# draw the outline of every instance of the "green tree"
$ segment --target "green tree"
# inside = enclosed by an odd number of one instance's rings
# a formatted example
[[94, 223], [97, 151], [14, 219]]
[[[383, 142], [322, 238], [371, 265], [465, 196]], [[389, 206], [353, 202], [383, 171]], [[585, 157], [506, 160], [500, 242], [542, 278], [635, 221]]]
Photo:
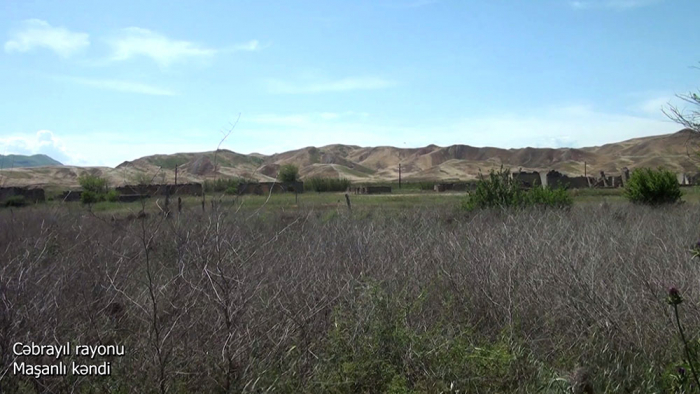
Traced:
[[281, 182], [289, 183], [291, 182], [295, 182], [299, 180], [299, 169], [296, 165], [290, 164], [286, 164], [281, 167], [279, 171], [278, 178]]

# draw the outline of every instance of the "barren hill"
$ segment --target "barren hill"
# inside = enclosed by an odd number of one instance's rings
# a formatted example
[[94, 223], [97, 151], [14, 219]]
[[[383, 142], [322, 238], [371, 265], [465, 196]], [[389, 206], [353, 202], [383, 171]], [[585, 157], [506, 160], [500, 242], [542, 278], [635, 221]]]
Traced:
[[356, 182], [397, 181], [400, 164], [404, 180], [473, 180], [479, 173], [503, 166], [526, 171], [554, 169], [569, 175], [583, 175], [585, 161], [588, 174], [598, 174], [601, 170], [611, 174], [619, 174], [623, 168], [652, 167], [662, 166], [675, 172], [696, 173], [700, 168], [700, 159], [696, 153], [700, 150], [700, 138], [687, 129], [675, 133], [634, 139], [595, 147], [577, 148], [531, 148], [507, 149], [461, 145], [442, 147], [431, 145], [421, 148], [405, 149], [387, 146], [369, 147], [336, 144], [320, 147], [310, 147], [269, 155], [255, 153], [247, 155], [225, 150], [215, 152], [185, 153], [146, 156], [130, 162], [124, 162], [115, 168], [99, 167], [40, 167], [3, 170], [0, 174], [0, 183], [5, 186], [51, 186], [67, 188], [77, 187], [79, 175], [88, 172], [105, 177], [114, 185], [130, 184], [146, 178], [158, 183], [173, 182], [177, 165], [179, 183], [201, 181], [218, 177], [238, 177], [263, 181], [273, 180], [282, 165], [293, 164], [299, 166], [302, 179], [316, 176], [327, 177], [344, 177]]

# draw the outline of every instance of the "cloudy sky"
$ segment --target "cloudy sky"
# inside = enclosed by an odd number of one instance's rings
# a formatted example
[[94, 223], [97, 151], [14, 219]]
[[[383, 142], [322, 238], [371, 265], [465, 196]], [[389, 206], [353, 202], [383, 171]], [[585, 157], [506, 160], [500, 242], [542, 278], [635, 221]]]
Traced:
[[34, 1], [4, 0], [0, 2], [0, 154], [46, 153], [65, 164], [112, 166], [150, 154], [213, 150], [240, 114], [240, 121], [221, 147], [243, 153], [273, 153], [304, 147], [339, 143], [365, 146], [388, 145], [403, 147], [461, 144], [506, 147], [581, 147], [676, 131], [681, 127], [665, 119], [660, 109], [679, 93], [697, 92], [700, 84], [697, 19], [699, 0], [471, 0], [166, 1]]

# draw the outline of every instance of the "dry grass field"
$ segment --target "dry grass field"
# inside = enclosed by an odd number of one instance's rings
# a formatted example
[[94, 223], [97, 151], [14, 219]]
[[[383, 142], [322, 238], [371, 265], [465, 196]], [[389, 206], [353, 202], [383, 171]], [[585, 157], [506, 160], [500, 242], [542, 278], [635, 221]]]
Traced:
[[[152, 211], [143, 219], [118, 211], [48, 204], [0, 212], [0, 392], [329, 392], [333, 393], [380, 392], [406, 393], [429, 392], [530, 392], [563, 393], [589, 385], [593, 392], [672, 392], [684, 357], [667, 297], [669, 286], [678, 288], [686, 301], [679, 308], [686, 332], [695, 342], [700, 325], [700, 267], [689, 251], [699, 237], [700, 205], [692, 203], [656, 209], [615, 201], [577, 204], [570, 210], [543, 210], [458, 212], [454, 206], [458, 198], [447, 195], [388, 210], [371, 202], [398, 197], [370, 196], [350, 212], [342, 204], [321, 209], [322, 204], [295, 204], [294, 210], [281, 201], [248, 201], [252, 207], [222, 204], [203, 211], [191, 200], [181, 214], [166, 219]], [[71, 355], [59, 359], [65, 363], [111, 363], [111, 377], [49, 376], [37, 378], [13, 374], [13, 363], [56, 364], [50, 357], [14, 356], [11, 348], [17, 343], [125, 346], [125, 355], [86, 359]]]

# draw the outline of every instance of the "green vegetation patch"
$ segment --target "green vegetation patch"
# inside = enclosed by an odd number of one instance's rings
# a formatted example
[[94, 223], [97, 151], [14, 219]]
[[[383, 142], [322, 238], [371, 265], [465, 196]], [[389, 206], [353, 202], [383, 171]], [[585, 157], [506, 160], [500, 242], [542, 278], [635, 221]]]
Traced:
[[336, 178], [331, 178], [313, 177], [305, 180], [305, 188], [308, 190], [312, 190], [316, 192], [342, 192], [347, 190], [351, 186], [351, 182], [347, 179], [343, 178], [338, 179]]
[[25, 197], [20, 195], [17, 195], [9, 197], [3, 201], [2, 205], [6, 207], [22, 207], [28, 205], [28, 203], [25, 198]]
[[203, 187], [204, 187], [204, 193], [223, 192], [227, 194], [236, 194], [238, 187], [239, 183], [246, 181], [239, 178], [219, 178], [221, 179], [209, 180], [205, 180]]
[[638, 203], [650, 205], [656, 205], [672, 203], [680, 201], [682, 194], [675, 174], [670, 171], [660, 168], [656, 170], [648, 168], [641, 168], [633, 171], [625, 188], [624, 195], [628, 200], [634, 203]]
[[469, 194], [462, 204], [463, 209], [469, 211], [484, 208], [522, 208], [532, 206], [555, 207], [570, 207], [573, 203], [573, 197], [563, 188], [553, 189], [549, 187], [534, 187], [528, 191], [524, 190], [520, 184], [510, 176], [510, 170], [501, 168], [497, 171], [491, 170], [488, 179], [480, 173], [475, 190]]

